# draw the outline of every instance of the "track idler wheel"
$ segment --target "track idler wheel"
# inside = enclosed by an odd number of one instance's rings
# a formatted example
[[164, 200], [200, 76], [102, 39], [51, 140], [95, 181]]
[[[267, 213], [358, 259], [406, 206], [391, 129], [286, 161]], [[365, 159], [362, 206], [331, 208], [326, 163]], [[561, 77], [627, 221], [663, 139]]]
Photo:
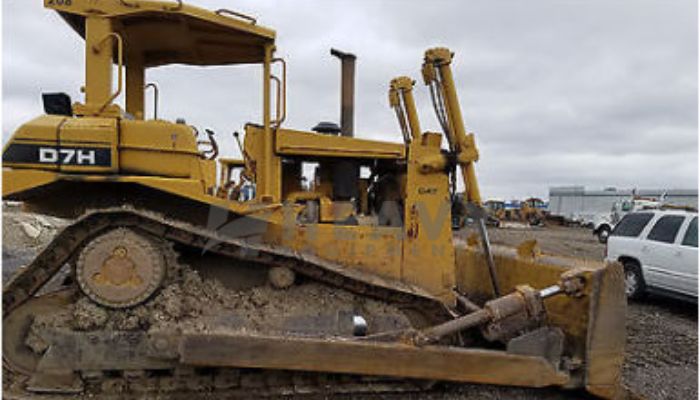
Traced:
[[104, 306], [114, 308], [123, 308], [135, 306], [145, 301], [159, 289], [166, 275], [167, 263], [161, 247], [155, 240], [129, 229], [123, 228], [118, 228], [96, 237], [83, 248], [76, 264], [76, 278], [83, 293], [93, 301]]
[[3, 330], [2, 341], [3, 359], [12, 370], [31, 376], [35, 371], [41, 357], [41, 353], [35, 344], [35, 351], [29, 346], [27, 341], [32, 323], [37, 315], [48, 315], [57, 313], [69, 306], [73, 300], [73, 291], [65, 290], [29, 299], [3, 319]]

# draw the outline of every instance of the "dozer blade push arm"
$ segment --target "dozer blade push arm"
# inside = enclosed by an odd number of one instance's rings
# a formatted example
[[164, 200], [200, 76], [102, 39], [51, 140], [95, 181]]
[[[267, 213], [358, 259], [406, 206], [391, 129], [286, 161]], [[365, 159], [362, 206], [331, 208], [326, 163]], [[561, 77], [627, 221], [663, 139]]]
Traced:
[[543, 320], [546, 314], [544, 300], [557, 295], [564, 294], [575, 297], [580, 295], [584, 284], [583, 278], [575, 274], [564, 276], [559, 284], [552, 285], [540, 290], [536, 290], [527, 285], [519, 285], [514, 292], [488, 301], [483, 308], [479, 308], [463, 316], [423, 330], [415, 335], [413, 342], [418, 345], [436, 343], [444, 337], [474, 327], [483, 326], [482, 331], [486, 339], [493, 341], [501, 339], [508, 334], [508, 330], [517, 330]]
[[404, 138], [404, 142], [407, 144], [420, 138], [421, 132], [416, 106], [412, 91], [415, 83], [411, 78], [404, 76], [393, 79], [390, 84], [389, 97], [390, 106], [395, 110]]
[[471, 213], [476, 216], [477, 223], [489, 269], [494, 295], [499, 296], [501, 292], [496, 278], [495, 265], [485, 224], [485, 214], [482, 207], [480, 192], [476, 176], [474, 163], [478, 160], [479, 156], [473, 134], [466, 134], [462, 115], [451, 68], [452, 52], [446, 48], [434, 48], [426, 51], [422, 68], [422, 73], [425, 84], [429, 86], [431, 97], [437, 117], [447, 138], [450, 149], [461, 169], [465, 191], [466, 200], [472, 209]]
[[479, 157], [473, 134], [466, 134], [451, 68], [452, 54], [448, 48], [435, 48], [426, 50], [422, 71], [424, 81], [430, 88], [431, 95], [436, 113], [450, 145], [450, 150], [455, 154], [457, 163], [461, 166], [463, 176], [467, 201], [481, 206], [481, 198], [474, 167], [474, 163]]

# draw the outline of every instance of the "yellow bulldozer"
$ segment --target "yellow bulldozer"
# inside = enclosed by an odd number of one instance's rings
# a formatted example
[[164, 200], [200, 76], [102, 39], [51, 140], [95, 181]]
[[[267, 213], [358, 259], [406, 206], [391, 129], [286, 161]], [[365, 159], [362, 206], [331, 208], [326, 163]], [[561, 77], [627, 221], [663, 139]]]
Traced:
[[527, 224], [533, 226], [544, 226], [547, 215], [544, 209], [544, 203], [541, 199], [535, 198], [529, 198], [523, 201], [513, 201], [516, 205], [514, 207], [501, 200], [490, 199], [485, 202], [484, 207], [488, 215], [488, 220], [491, 225], [496, 226], [500, 226], [502, 222], [515, 222], [523, 224]]
[[499, 227], [502, 221], [506, 220], [506, 211], [505, 202], [501, 200], [494, 199], [490, 199], [485, 202], [484, 207], [486, 211], [488, 217], [487, 222], [492, 226]]
[[[621, 377], [625, 338], [625, 298], [620, 267], [489, 245], [475, 169], [478, 154], [474, 135], [465, 131], [452, 72], [453, 53], [444, 47], [426, 50], [421, 75], [430, 92], [442, 132], [422, 132], [412, 93], [415, 81], [403, 76], [389, 84], [389, 102], [399, 118], [403, 144], [356, 138], [353, 131], [353, 54], [332, 51], [343, 63], [341, 126], [325, 123], [310, 131], [286, 129], [286, 62], [275, 55], [275, 31], [260, 25], [255, 17], [225, 9], [211, 11], [173, 1], [129, 0], [44, 0], [44, 6], [57, 12], [85, 41], [84, 101], [75, 103], [64, 93], [43, 94], [45, 113], [18, 128], [3, 149], [3, 199], [23, 202], [26, 210], [73, 219], [71, 224], [5, 285], [3, 292], [3, 359], [5, 394], [29, 397], [48, 393], [121, 398], [131, 393], [160, 393], [173, 398], [191, 393], [291, 394], [295, 393], [418, 390], [428, 382], [444, 381], [583, 390], [603, 398], [625, 398]], [[218, 158], [217, 136], [177, 120], [145, 119], [145, 70], [173, 64], [203, 66], [248, 64], [261, 66], [262, 120], [246, 123], [240, 159]], [[468, 205], [481, 234], [478, 240], [462, 240], [451, 232], [451, 201], [460, 175]], [[305, 164], [316, 166], [312, 185], [303, 177]], [[124, 95], [125, 107], [116, 103]]]
[[534, 226], [542, 225], [545, 223], [546, 215], [544, 208], [544, 203], [541, 199], [532, 197], [520, 202], [518, 207], [510, 209], [506, 208], [505, 213], [504, 220], [509, 221], [517, 222]]

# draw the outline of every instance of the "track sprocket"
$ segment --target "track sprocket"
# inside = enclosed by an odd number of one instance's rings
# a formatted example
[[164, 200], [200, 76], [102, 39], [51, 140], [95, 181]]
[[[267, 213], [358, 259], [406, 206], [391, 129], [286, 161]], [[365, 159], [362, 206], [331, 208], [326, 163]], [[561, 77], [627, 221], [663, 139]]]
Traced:
[[143, 302], [156, 292], [161, 286], [166, 275], [167, 263], [159, 245], [153, 240], [129, 228], [117, 228], [101, 235], [90, 241], [82, 250], [76, 264], [76, 278], [83, 293], [96, 303], [110, 308], [125, 308], [134, 306]]

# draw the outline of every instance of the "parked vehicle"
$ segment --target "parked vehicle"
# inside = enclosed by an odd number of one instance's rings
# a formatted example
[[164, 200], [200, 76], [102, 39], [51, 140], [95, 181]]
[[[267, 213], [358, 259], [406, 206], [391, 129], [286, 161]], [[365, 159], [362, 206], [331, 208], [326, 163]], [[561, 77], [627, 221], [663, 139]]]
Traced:
[[597, 215], [593, 222], [593, 233], [598, 239], [600, 243], [606, 243], [615, 226], [627, 213], [647, 209], [653, 209], [660, 208], [662, 203], [654, 199], [635, 196], [630, 199], [616, 202], [613, 205], [610, 213]]
[[646, 292], [656, 292], [663, 295], [682, 298], [697, 302], [698, 292], [698, 213], [679, 210], [644, 210], [626, 214], [615, 227], [608, 240], [605, 258], [610, 261], [619, 261], [624, 265], [626, 293], [628, 298], [635, 299], [642, 297]]

